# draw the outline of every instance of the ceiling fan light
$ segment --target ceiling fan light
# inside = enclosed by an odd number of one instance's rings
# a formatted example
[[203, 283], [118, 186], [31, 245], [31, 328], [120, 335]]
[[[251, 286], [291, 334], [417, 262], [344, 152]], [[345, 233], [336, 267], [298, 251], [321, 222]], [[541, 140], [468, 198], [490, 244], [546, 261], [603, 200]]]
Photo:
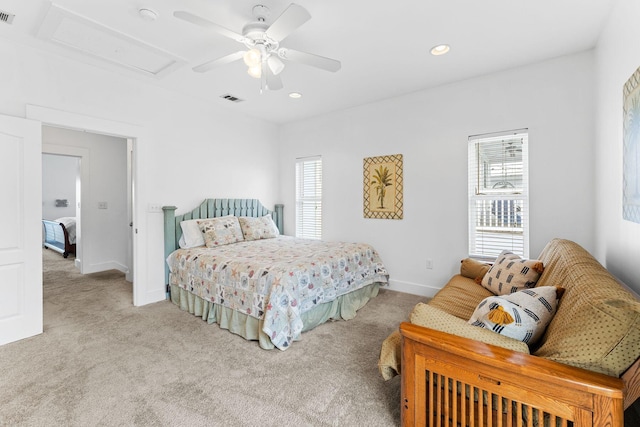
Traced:
[[253, 67], [261, 64], [261, 53], [258, 49], [254, 48], [252, 48], [244, 53], [243, 58], [243, 59], [245, 63], [248, 67]]
[[256, 78], [256, 79], [261, 78], [262, 73], [262, 69], [261, 64], [257, 64], [259, 65], [250, 66], [247, 71], [247, 72], [251, 77]]
[[267, 63], [271, 71], [274, 75], [278, 75], [284, 68], [284, 63], [277, 57], [272, 55], [268, 57]]

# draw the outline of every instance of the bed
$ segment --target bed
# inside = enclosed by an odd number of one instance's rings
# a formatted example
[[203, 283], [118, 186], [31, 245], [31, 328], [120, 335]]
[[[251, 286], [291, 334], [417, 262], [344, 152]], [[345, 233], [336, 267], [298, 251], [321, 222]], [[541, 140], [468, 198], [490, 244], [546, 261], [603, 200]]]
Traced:
[[[283, 205], [276, 205], [273, 211], [267, 209], [256, 199], [206, 199], [200, 206], [182, 215], [175, 215], [176, 206], [164, 206], [166, 271], [165, 278], [169, 299], [182, 309], [243, 337], [248, 340], [257, 340], [262, 348], [286, 350], [295, 341], [301, 339], [300, 334], [330, 320], [349, 319], [355, 317], [356, 311], [377, 295], [380, 286], [388, 283], [388, 274], [377, 252], [370, 245], [361, 243], [331, 242], [295, 238], [283, 235]], [[224, 232], [214, 233], [207, 246], [189, 244], [193, 222], [203, 227], [205, 239], [211, 237], [207, 224], [225, 224]], [[242, 238], [230, 242], [220, 235], [235, 227], [235, 221], [241, 222]]]
[[66, 258], [71, 254], [76, 254], [76, 217], [62, 217], [52, 221], [42, 219], [44, 230], [44, 247], [59, 252]]

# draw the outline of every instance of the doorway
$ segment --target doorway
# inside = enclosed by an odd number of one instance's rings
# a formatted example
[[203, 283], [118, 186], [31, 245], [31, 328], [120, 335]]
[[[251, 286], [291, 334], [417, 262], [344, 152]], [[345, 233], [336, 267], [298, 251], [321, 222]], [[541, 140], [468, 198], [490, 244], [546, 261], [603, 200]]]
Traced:
[[[130, 237], [129, 215], [130, 209], [128, 196], [130, 192], [127, 187], [129, 182], [127, 152], [128, 142], [126, 138], [117, 137], [92, 132], [42, 125], [43, 153], [55, 154], [60, 159], [72, 155], [80, 157], [81, 171], [80, 175], [81, 191], [76, 226], [76, 230], [80, 247], [76, 256], [76, 265], [82, 274], [95, 273], [115, 269], [127, 274], [130, 270], [128, 260]], [[57, 170], [56, 175], [42, 178], [54, 181], [69, 171]]]
[[[76, 156], [47, 153], [43, 151], [42, 156], [42, 219], [65, 225], [67, 235], [57, 237], [65, 237], [66, 242], [52, 245], [46, 245], [46, 238], [61, 232], [55, 225], [48, 224], [44, 227], [48, 230], [43, 237], [45, 241], [45, 249], [51, 249], [63, 253], [63, 258], [73, 254], [72, 260], [80, 260], [78, 247], [82, 247], [79, 237], [80, 223], [81, 187], [81, 163], [82, 157]], [[68, 253], [68, 248], [76, 248]], [[80, 269], [79, 261], [75, 266]]]
[[[139, 274], [141, 270], [137, 266], [141, 261], [134, 226], [138, 211], [135, 187], [138, 185], [136, 179], [136, 153], [138, 141], [145, 132], [143, 128], [125, 123], [108, 120], [37, 106], [27, 105], [27, 118], [39, 121], [43, 127], [50, 127], [116, 137], [126, 141], [127, 153], [124, 157], [129, 159], [126, 163], [126, 173], [124, 177], [129, 183], [129, 187], [124, 190], [125, 195], [130, 193], [128, 204], [124, 215], [129, 218], [125, 225], [128, 230], [127, 238], [131, 246], [128, 250], [130, 259], [129, 276], [132, 281], [133, 293], [133, 304], [137, 306], [160, 300], [155, 294], [161, 291], [151, 293], [143, 286]], [[85, 265], [87, 245], [85, 241], [80, 249], [81, 267], [84, 272], [90, 273], [96, 266]], [[82, 168], [81, 177], [83, 181], [87, 175], [86, 168]], [[83, 194], [84, 206], [88, 203], [88, 194]], [[109, 208], [108, 200], [97, 200], [98, 203], [107, 201], [107, 211]], [[43, 152], [51, 148], [43, 146]], [[86, 219], [86, 214], [80, 214], [82, 218]], [[110, 268], [118, 268], [117, 263]], [[165, 297], [162, 288], [162, 299]], [[66, 154], [77, 155], [77, 153], [67, 153]], [[89, 157], [89, 152], [83, 154]], [[97, 266], [101, 269], [107, 266]]]

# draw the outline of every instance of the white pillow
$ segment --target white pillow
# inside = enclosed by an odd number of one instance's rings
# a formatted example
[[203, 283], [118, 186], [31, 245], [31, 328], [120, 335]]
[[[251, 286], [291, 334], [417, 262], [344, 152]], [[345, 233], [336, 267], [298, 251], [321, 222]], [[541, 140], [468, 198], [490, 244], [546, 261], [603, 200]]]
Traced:
[[183, 234], [179, 240], [179, 244], [180, 248], [186, 249], [196, 247], [204, 246], [205, 244], [204, 236], [197, 223], [198, 220], [194, 219], [195, 220], [190, 220], [182, 221], [180, 224]]
[[555, 314], [559, 300], [565, 289], [552, 286], [542, 286], [515, 292], [508, 295], [487, 297], [477, 306], [468, 323], [472, 325], [488, 329], [500, 334], [519, 340], [531, 345], [541, 338], [547, 326]]

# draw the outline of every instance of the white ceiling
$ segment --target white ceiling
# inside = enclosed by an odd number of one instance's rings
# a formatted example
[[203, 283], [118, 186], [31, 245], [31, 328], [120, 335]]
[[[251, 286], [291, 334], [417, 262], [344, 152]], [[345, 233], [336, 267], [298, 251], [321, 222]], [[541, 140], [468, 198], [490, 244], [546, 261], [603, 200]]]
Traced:
[[[288, 61], [281, 75], [285, 89], [260, 93], [260, 82], [246, 74], [246, 66], [240, 61], [203, 73], [192, 72], [191, 66], [243, 49], [242, 45], [211, 31], [175, 18], [172, 13], [178, 9], [191, 12], [237, 32], [252, 18], [251, 9], [256, 4], [264, 4], [271, 10], [270, 23], [291, 3], [287, 0], [58, 0], [55, 4], [82, 18], [79, 22], [96, 22], [95, 28], [107, 27], [110, 34], [123, 34], [140, 46], [149, 45], [150, 57], [162, 51], [177, 59], [175, 67], [159, 77], [128, 70], [79, 53], [37, 36], [50, 8], [49, 0], [0, 0], [0, 10], [16, 15], [12, 24], [0, 23], [0, 36], [101, 67], [106, 67], [158, 86], [190, 94], [244, 114], [277, 123], [284, 123], [347, 108], [493, 72], [593, 48], [615, 0], [400, 0], [395, 2], [354, 0], [297, 0], [313, 17], [283, 41], [282, 46], [340, 60], [343, 68], [333, 73]], [[449, 54], [438, 57], [429, 54], [430, 47], [444, 42], [452, 46]], [[141, 20], [137, 10], [143, 7], [151, 8], [160, 15], [155, 22]], [[245, 101], [235, 104], [219, 97], [230, 93]], [[291, 91], [302, 92], [303, 98], [296, 100], [287, 97]], [[67, 37], [77, 34], [74, 29], [66, 32]]]

